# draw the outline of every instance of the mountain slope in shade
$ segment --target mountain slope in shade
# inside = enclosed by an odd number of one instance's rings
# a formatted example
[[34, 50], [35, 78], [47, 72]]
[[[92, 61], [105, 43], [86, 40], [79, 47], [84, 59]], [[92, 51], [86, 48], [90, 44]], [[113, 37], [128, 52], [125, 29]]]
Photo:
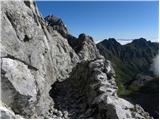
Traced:
[[[148, 41], [143, 38], [133, 40], [132, 42], [125, 45], [122, 45], [117, 42], [114, 38], [111, 38], [107, 40], [107, 39], [97, 44], [97, 47], [102, 55], [107, 59], [108, 59], [113, 62], [112, 63], [115, 70], [117, 76], [116, 80], [118, 84], [119, 89], [118, 90], [118, 94], [122, 97], [129, 100], [130, 101], [140, 105], [155, 118], [159, 117], [158, 111], [159, 108], [157, 107], [159, 104], [158, 98], [159, 94], [158, 90], [159, 90], [158, 82], [159, 83], [158, 79], [159, 79], [156, 75], [155, 76], [151, 70], [150, 72], [151, 65], [153, 62], [153, 58], [158, 54], [159, 48], [159, 44], [154, 42]], [[152, 98], [152, 101], [149, 100]]]
[[139, 73], [144, 73], [151, 74], [150, 67], [151, 64], [153, 59], [158, 53], [159, 47], [158, 43], [153, 43], [155, 42], [148, 41], [143, 38], [133, 40], [131, 43], [124, 45], [119, 44], [114, 38], [109, 38], [108, 40], [106, 39], [103, 41], [97, 44], [97, 47], [102, 55], [107, 59], [111, 60], [113, 64], [113, 67], [118, 70], [116, 70], [118, 79], [122, 82], [125, 83], [131, 80], [135, 76]]
[[[159, 78], [157, 77], [153, 78], [151, 78], [153, 79], [149, 81], [141, 87], [136, 91], [135, 91], [130, 94], [126, 96], [127, 99], [133, 103], [139, 104], [148, 112], [155, 118], [158, 119], [159, 117], [159, 106], [158, 108], [159, 104]], [[132, 87], [132, 84], [131, 85]]]

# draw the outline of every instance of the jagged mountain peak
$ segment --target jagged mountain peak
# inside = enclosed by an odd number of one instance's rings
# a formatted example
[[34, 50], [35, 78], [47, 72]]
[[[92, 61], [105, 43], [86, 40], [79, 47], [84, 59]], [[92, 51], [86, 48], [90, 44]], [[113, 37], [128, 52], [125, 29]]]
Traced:
[[120, 50], [122, 47], [122, 45], [114, 38], [108, 38], [110, 39], [106, 39], [99, 43], [97, 44], [101, 44], [104, 45], [109, 49], [115, 50], [114, 49]]
[[137, 47], [145, 47], [149, 45], [150, 43], [151, 45], [151, 41], [148, 41], [144, 38], [138, 38], [140, 39], [135, 39], [130, 43], [127, 44], [129, 45], [133, 45]]
[[109, 39], [105, 39], [101, 42], [108, 44], [106, 43], [111, 44], [119, 44], [120, 46], [120, 43], [114, 38], [107, 38]]
[[[117, 39], [112, 38], [106, 39], [99, 43], [97, 45], [98, 48], [101, 48], [99, 47], [98, 46], [101, 46], [103, 50], [104, 49], [107, 49], [111, 51], [114, 55], [119, 56], [121, 55], [121, 52], [123, 48], [121, 44], [120, 43], [115, 40]], [[100, 49], [100, 51], [104, 51], [102, 50]]]
[[61, 18], [58, 17], [53, 15], [49, 15], [44, 18], [45, 19], [45, 23], [46, 21], [48, 26], [49, 26], [54, 30], [58, 31], [62, 36], [66, 38], [68, 35], [68, 31], [64, 23]]
[[84, 34], [86, 33], [81, 33], [78, 38], [80, 41], [84, 41], [91, 40], [93, 42], [94, 42], [92, 37], [88, 35]]
[[118, 43], [117, 42], [115, 38], [107, 38], [109, 39], [105, 39], [107, 40], [114, 43]]
[[[147, 40], [143, 38], [139, 38], [132, 41], [132, 42], [125, 45], [121, 45], [115, 40], [111, 40], [112, 42], [109, 42], [109, 40], [106, 40], [97, 44], [97, 46], [101, 54], [105, 56], [106, 58], [110, 59], [113, 63], [121, 65], [121, 64], [125, 64], [124, 66], [120, 66], [119, 68], [123, 69], [118, 71], [132, 71], [128, 73], [131, 74], [127, 77], [124, 72], [118, 73], [121, 78], [118, 79], [128, 80], [132, 78], [129, 78], [134, 75], [139, 71], [139, 72], [150, 71], [149, 69], [150, 65], [152, 62], [152, 60], [158, 53], [159, 46], [158, 43], [155, 43]], [[112, 44], [113, 42], [114, 41], [115, 44]]]
[[[104, 40], [98, 43], [98, 44], [101, 43], [105, 44], [108, 45], [106, 44], [110, 45], [114, 45], [114, 44], [119, 46], [123, 46], [127, 45], [126, 43], [125, 45], [121, 45], [115, 38], [107, 38], [109, 39], [104, 39]], [[144, 38], [139, 38], [131, 40], [131, 42], [127, 44], [130, 44], [135, 44], [139, 45], [144, 44], [149, 44], [153, 42], [149, 41], [148, 41]]]
[[[153, 60], [158, 53], [159, 49], [159, 44], [154, 42], [148, 41], [147, 40], [143, 38], [139, 38], [132, 41], [132, 42], [125, 45], [118, 45], [121, 47], [118, 47], [115, 45], [110, 44], [110, 41], [109, 43], [107, 39], [106, 42], [101, 42], [97, 44], [97, 46], [100, 52], [105, 58], [110, 60], [111, 61], [116, 72], [118, 83], [119, 81], [119, 95], [124, 96], [127, 94], [128, 94], [127, 98], [128, 97], [130, 92], [133, 93], [130, 97], [134, 99], [133, 100], [133, 102], [135, 98], [133, 98], [134, 95], [135, 89], [141, 89], [137, 87], [139, 86], [137, 85], [131, 85], [131, 83], [129, 82], [137, 81], [135, 80], [139, 78], [138, 74], [146, 74], [150, 76], [154, 76], [152, 71], [150, 69], [153, 62]], [[157, 118], [158, 116], [157, 111], [158, 111], [157, 107], [158, 101], [156, 96], [158, 96], [156, 92], [154, 91], [151, 92], [153, 93], [149, 95], [146, 91], [146, 93], [144, 96], [146, 95], [148, 99], [149, 98], [155, 95], [155, 99], [152, 100], [156, 103], [149, 103], [149, 101], [141, 102], [140, 103], [140, 99], [135, 102], [137, 102], [145, 107], [153, 116]], [[140, 96], [139, 96], [141, 99], [141, 101], [145, 99], [144, 98]], [[157, 82], [154, 83], [154, 80], [153, 82], [155, 85], [156, 87]], [[145, 81], [145, 79], [142, 80]], [[150, 84], [149, 82], [148, 86]], [[128, 86], [130, 86], [130, 87], [126, 87]], [[157, 89], [157, 87], [154, 88]]]
[[54, 22], [59, 22], [57, 21], [62, 20], [60, 18], [52, 14], [53, 15], [49, 15], [44, 18], [45, 20], [49, 21], [50, 20]]
[[134, 39], [133, 42], [146, 42], [148, 41], [144, 38], [140, 38], [138, 39]]

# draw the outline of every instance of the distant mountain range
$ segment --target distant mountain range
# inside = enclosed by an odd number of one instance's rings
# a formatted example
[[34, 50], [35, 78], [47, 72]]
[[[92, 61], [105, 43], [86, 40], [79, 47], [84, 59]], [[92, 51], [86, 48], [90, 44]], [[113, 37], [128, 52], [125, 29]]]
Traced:
[[108, 38], [110, 39], [106, 39], [96, 45], [102, 55], [107, 59], [108, 59], [111, 61], [112, 61], [114, 69], [118, 72], [117, 73], [118, 80], [123, 82], [124, 83], [129, 81], [130, 80], [139, 73], [151, 73], [150, 68], [150, 66], [154, 57], [158, 54], [159, 47], [158, 43], [154, 42], [148, 41], [143, 38], [133, 40], [132, 42], [125, 45], [122, 45], [113, 38]]
[[[108, 38], [110, 39], [106, 39], [101, 42], [97, 44], [97, 49], [98, 47], [100, 53], [106, 58], [104, 59], [108, 59], [113, 62], [112, 63], [115, 70], [117, 76], [116, 80], [118, 84], [118, 93], [120, 96], [130, 100], [131, 101], [139, 104], [153, 116], [158, 119], [158, 109], [160, 109], [156, 106], [159, 104], [158, 98], [159, 94], [159, 78], [155, 75], [154, 75], [152, 70], [151, 72], [151, 65], [153, 62], [153, 58], [158, 54], [159, 48], [159, 44], [155, 42], [148, 41], [144, 38], [136, 39], [129, 43], [125, 45], [122, 45], [113, 38]], [[149, 100], [152, 98], [152, 101]]]

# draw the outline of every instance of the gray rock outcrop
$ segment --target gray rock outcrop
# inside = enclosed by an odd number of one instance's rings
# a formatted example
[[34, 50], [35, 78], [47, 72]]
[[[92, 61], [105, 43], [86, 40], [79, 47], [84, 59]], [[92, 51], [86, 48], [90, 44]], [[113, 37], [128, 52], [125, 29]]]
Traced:
[[2, 14], [1, 18], [2, 22], [1, 45], [1, 50], [2, 84], [2, 101], [10, 106], [13, 110], [21, 114], [26, 117], [35, 117], [43, 115], [54, 105], [53, 101], [49, 95], [49, 93], [52, 84], [56, 81], [60, 81], [66, 79], [73, 66], [77, 63], [79, 58], [74, 51], [69, 45], [66, 39], [61, 36], [58, 32], [53, 30], [50, 34], [44, 24], [43, 19], [38, 12], [34, 2], [29, 1], [23, 2], [17, 1], [2, 1]]
[[50, 15], [46, 17], [45, 16], [45, 20], [49, 29], [52, 29], [58, 31], [62, 36], [66, 38], [68, 35], [68, 31], [65, 25], [61, 19], [55, 16], [51, 15]]
[[91, 60], [99, 58], [103, 58], [103, 56], [101, 56], [96, 46], [92, 37], [87, 35], [83, 33], [81, 34], [80, 34], [78, 38], [76, 38], [70, 35], [68, 35], [68, 41], [70, 45], [75, 51], [79, 57], [81, 61]]
[[[114, 71], [109, 61], [104, 60], [103, 56], [100, 55], [92, 38], [82, 33], [77, 40], [74, 47], [70, 45], [66, 37], [62, 35], [61, 31], [53, 29], [54, 25], [47, 26], [44, 20], [38, 11], [34, 2], [32, 1], [1, 1], [2, 12], [1, 17], [2, 26], [1, 39], [1, 47], [0, 45], [1, 53], [1, 89], [2, 97], [1, 101], [11, 108], [14, 113], [22, 116], [25, 118], [150, 118], [139, 106], [134, 109], [135, 106], [125, 100], [118, 97], [117, 94], [117, 87], [114, 78]], [[10, 116], [7, 112], [8, 118], [14, 118], [14, 114]]]
[[23, 119], [23, 117], [21, 117], [21, 116], [16, 114], [9, 108], [5, 106], [0, 105], [0, 114], [1, 112], [0, 117], [2, 119]]
[[92, 37], [88, 36], [84, 34], [80, 34], [77, 40], [78, 44], [77, 42], [76, 51], [76, 52], [80, 58], [80, 60], [86, 60], [84, 61], [89, 60], [91, 60], [96, 59], [101, 57], [102, 59], [102, 57], [99, 53], [98, 49], [97, 49]]
[[[70, 88], [72, 88], [72, 90], [68, 93], [73, 94], [69, 99], [65, 98], [67, 102], [75, 99], [75, 104], [77, 101], [82, 101], [77, 103], [79, 107], [80, 106], [84, 106], [82, 108], [78, 107], [78, 113], [76, 114], [78, 118], [97, 118], [102, 119], [109, 118], [114, 119], [139, 118], [150, 118], [149, 114], [144, 111], [140, 106], [131, 104], [131, 103], [117, 96], [117, 88], [115, 80], [115, 73], [112, 67], [110, 62], [103, 59], [99, 59], [95, 60], [83, 62], [79, 64], [74, 68], [70, 78], [66, 81], [64, 82], [70, 83]], [[60, 83], [58, 84], [62, 84], [58, 86], [64, 86], [67, 84], [65, 83]], [[57, 95], [58, 91], [57, 93], [53, 93]], [[74, 108], [76, 112], [76, 107]], [[56, 86], [54, 86], [57, 90]], [[68, 90], [70, 90], [69, 87]], [[60, 105], [59, 108], [61, 108]]]

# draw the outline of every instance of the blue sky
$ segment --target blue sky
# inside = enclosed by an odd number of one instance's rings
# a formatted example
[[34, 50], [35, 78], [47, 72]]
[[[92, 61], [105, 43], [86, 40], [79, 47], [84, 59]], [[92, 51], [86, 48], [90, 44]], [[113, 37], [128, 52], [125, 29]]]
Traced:
[[117, 1], [102, 1], [100, 2], [96, 1], [92, 2], [82, 1], [36, 1], [38, 8], [43, 16], [46, 16], [51, 13], [59, 17], [63, 20], [67, 27], [70, 33], [74, 35], [74, 36], [78, 36], [81, 33], [85, 33], [91, 36], [97, 41], [112, 37], [112, 38], [121, 39], [131, 39], [143, 37], [149, 40], [153, 40], [154, 41], [158, 39], [158, 1], [121, 1], [123, 2]]

